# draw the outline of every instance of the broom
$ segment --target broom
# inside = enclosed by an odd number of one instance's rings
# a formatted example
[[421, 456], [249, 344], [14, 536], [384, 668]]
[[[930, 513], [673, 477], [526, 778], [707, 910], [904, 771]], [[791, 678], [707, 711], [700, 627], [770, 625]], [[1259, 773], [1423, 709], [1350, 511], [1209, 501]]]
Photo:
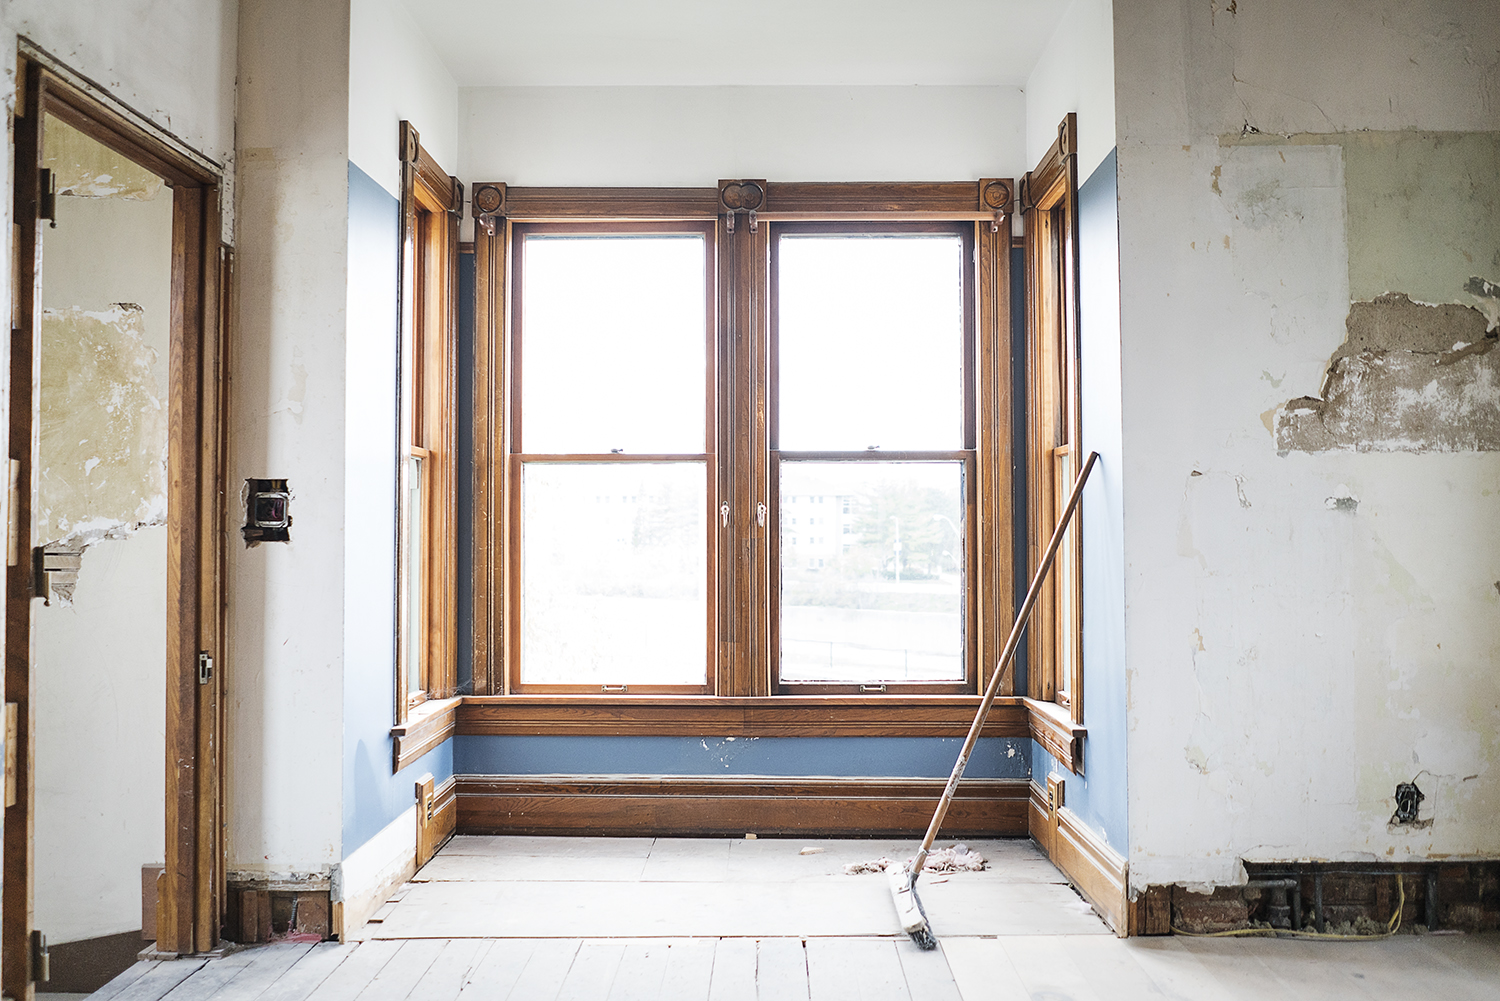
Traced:
[[920, 848], [909, 867], [892, 864], [887, 871], [893, 900], [902, 928], [922, 950], [933, 950], [937, 944], [915, 890], [916, 881], [922, 870], [1003, 679], [1009, 675], [1015, 650], [1068, 525], [1079, 503], [1083, 487], [1098, 456], [1098, 452], [1091, 452], [1076, 480], [1066, 506], [1026, 595], [1001, 656], [926, 832]]

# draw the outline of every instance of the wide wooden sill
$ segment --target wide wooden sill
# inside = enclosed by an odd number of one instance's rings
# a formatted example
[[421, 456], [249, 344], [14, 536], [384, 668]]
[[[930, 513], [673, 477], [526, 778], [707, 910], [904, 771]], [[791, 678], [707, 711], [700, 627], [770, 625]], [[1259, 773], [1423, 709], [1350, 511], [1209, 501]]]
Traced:
[[[754, 698], [690, 696], [514, 695], [506, 696], [465, 696], [456, 714], [458, 735], [655, 736], [837, 737], [854, 736], [905, 737], [965, 737], [981, 699], [977, 696], [814, 696], [777, 696]], [[1020, 698], [1007, 697], [996, 699], [982, 734], [986, 737], [1030, 737], [1027, 709]]]
[[1065, 708], [1054, 703], [1027, 698], [1022, 700], [1028, 717], [1028, 726], [1032, 737], [1065, 767], [1075, 774], [1081, 774], [1083, 763], [1082, 745], [1087, 733], [1086, 728], [1072, 720], [1070, 712]]
[[425, 701], [411, 710], [406, 721], [392, 728], [394, 771], [399, 772], [442, 743], [454, 734], [458, 711], [463, 701], [462, 696], [446, 699]]

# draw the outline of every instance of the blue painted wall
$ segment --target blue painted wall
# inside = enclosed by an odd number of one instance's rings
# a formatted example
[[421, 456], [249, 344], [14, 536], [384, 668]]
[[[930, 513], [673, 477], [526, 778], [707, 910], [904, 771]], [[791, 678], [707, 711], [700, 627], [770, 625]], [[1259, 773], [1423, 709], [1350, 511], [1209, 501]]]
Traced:
[[396, 365], [399, 324], [397, 285], [399, 270], [399, 201], [351, 162], [348, 169], [348, 295], [346, 383], [348, 426], [346, 434], [346, 619], [361, 624], [345, 630], [342, 837], [345, 859], [415, 803], [414, 780], [429, 770], [440, 783], [452, 774], [453, 751], [450, 740], [394, 776], [391, 730], [394, 720], [395, 649], [394, 644], [397, 413], [396, 408]]
[[1051, 771], [1066, 777], [1065, 804], [1122, 855], [1129, 855], [1126, 780], [1126, 679], [1124, 659], [1124, 582], [1119, 285], [1119, 257], [1116, 156], [1113, 151], [1079, 188], [1080, 280], [1080, 367], [1083, 447], [1101, 453], [1083, 501], [1084, 723], [1089, 732], [1084, 746], [1084, 775], [1068, 774], [1038, 743], [1032, 742], [1031, 759], [1038, 783]]
[[[625, 736], [570, 737], [566, 736], [461, 736], [454, 738], [453, 766], [461, 774], [634, 774], [879, 777], [947, 777], [962, 743], [962, 738], [889, 738], [867, 737], [819, 738], [760, 738]], [[1030, 774], [1027, 739], [987, 738], [978, 741], [965, 774], [973, 778], [1025, 778]]]

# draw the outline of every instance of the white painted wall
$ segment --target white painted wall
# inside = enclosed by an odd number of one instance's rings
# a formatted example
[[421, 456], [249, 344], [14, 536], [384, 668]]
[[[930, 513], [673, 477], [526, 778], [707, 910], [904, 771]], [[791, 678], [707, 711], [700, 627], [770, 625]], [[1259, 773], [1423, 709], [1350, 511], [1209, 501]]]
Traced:
[[[1500, 454], [1278, 453], [1262, 413], [1293, 396], [1317, 393], [1328, 357], [1341, 342], [1350, 303], [1344, 149], [1339, 145], [1221, 146], [1249, 123], [1264, 132], [1500, 129], [1500, 21], [1464, 0], [1264, 0], [1227, 12], [1224, 5], [1159, 0], [1116, 7], [1121, 263], [1131, 882], [1236, 881], [1242, 858], [1394, 859], [1500, 853], [1500, 674]], [[1394, 785], [1415, 777], [1429, 797], [1430, 829], [1388, 829]], [[1354, 512], [1329, 508], [1330, 499], [1351, 494], [1360, 501]]]
[[238, 321], [232, 355], [231, 492], [247, 477], [286, 477], [293, 492], [291, 542], [247, 549], [236, 539], [231, 542], [229, 564], [230, 650], [227, 742], [231, 872], [326, 872], [340, 857], [339, 819], [344, 652], [341, 624], [344, 620], [345, 292], [347, 217], [349, 10], [347, 0], [247, 0], [241, 3], [238, 121]]
[[216, 162], [227, 165], [234, 149], [234, 94], [237, 16], [235, 0], [111, 0], [107, 3], [46, 0], [10, 0], [0, 10], [0, 53], [7, 73], [2, 87], [7, 109], [13, 106], [16, 35], [25, 37], [71, 69], [102, 85], [111, 95]]
[[395, 0], [351, 0], [349, 38], [349, 159], [391, 194], [399, 198], [400, 174], [397, 146], [398, 122], [408, 120], [418, 130], [423, 145], [450, 174], [458, 170], [458, 106], [456, 82], [408, 12]]
[[[160, 524], [87, 547], [72, 604], [34, 605], [35, 803], [35, 925], [60, 943], [131, 931], [141, 927], [141, 865], [164, 861], [166, 598], [166, 527]], [[44, 307], [101, 310], [118, 301], [141, 304], [145, 344], [156, 352], [157, 396], [166, 398], [169, 320], [172, 213], [170, 190], [163, 189], [152, 201], [59, 197], [57, 229], [44, 228]], [[166, 445], [164, 424], [157, 454], [145, 461], [161, 461]]]
[[459, 176], [470, 182], [495, 180], [517, 185], [611, 185], [708, 186], [723, 178], [755, 177], [789, 181], [940, 181], [1019, 176], [1024, 170], [1024, 95], [1016, 87], [762, 87], [554, 87], [476, 88], [460, 90]]
[[1078, 173], [1081, 184], [1115, 146], [1115, 89], [1112, 0], [1072, 0], [1026, 82], [1026, 168], [1034, 168], [1057, 138], [1057, 126], [1068, 112], [1078, 113], [1079, 144]]

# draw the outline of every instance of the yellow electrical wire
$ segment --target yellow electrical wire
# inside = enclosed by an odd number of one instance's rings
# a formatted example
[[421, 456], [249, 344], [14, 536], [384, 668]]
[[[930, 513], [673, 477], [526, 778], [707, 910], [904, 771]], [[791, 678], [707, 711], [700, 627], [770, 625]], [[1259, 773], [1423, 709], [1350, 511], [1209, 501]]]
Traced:
[[1350, 935], [1333, 933], [1284, 930], [1271, 928], [1252, 928], [1203, 933], [1190, 932], [1170, 925], [1171, 933], [1188, 937], [1214, 938], [1227, 937], [1266, 937], [1358, 941], [1370, 941], [1388, 938], [1396, 934], [1400, 928], [1405, 899], [1403, 878], [1398, 874], [1398, 906], [1389, 921], [1385, 932], [1367, 935]]

